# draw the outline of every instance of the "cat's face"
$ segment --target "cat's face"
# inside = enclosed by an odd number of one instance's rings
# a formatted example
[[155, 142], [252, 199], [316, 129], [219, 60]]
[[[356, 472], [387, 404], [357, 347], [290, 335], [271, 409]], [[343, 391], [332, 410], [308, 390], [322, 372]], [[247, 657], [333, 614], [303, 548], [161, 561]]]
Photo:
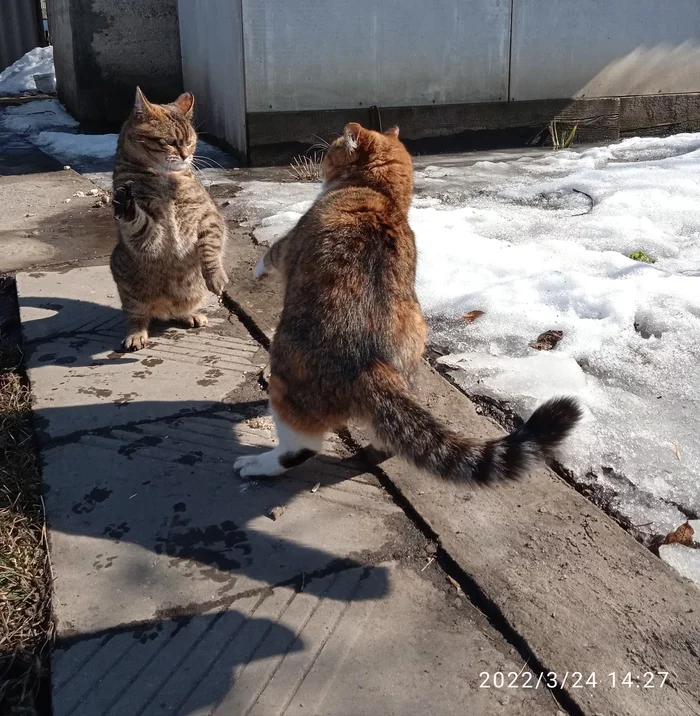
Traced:
[[170, 104], [160, 105], [150, 103], [138, 87], [133, 111], [122, 131], [122, 137], [125, 147], [130, 153], [149, 165], [163, 172], [175, 172], [189, 169], [192, 163], [197, 141], [197, 136], [191, 121], [193, 116], [194, 98], [192, 94], [186, 92]]

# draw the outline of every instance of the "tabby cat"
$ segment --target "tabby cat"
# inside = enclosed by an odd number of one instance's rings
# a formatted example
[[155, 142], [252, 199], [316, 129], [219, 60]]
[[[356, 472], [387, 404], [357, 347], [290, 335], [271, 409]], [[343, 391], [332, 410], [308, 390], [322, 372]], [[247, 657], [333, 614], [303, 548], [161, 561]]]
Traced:
[[206, 298], [208, 290], [219, 296], [228, 280], [222, 264], [222, 255], [226, 237], [226, 224], [217, 207], [194, 175], [193, 160], [197, 139], [192, 123], [194, 96], [186, 92], [169, 105], [151, 104], [137, 87], [134, 109], [120, 131], [113, 177], [113, 212], [118, 222], [118, 242], [111, 256], [110, 266], [128, 322], [128, 332], [123, 344], [125, 350], [138, 350], [146, 345], [150, 320], [154, 318], [182, 320], [189, 327], [205, 326], [208, 319], [199, 311]]
[[446, 429], [413, 398], [408, 385], [422, 358], [427, 329], [415, 293], [416, 247], [407, 216], [412, 197], [412, 161], [395, 128], [381, 134], [351, 122], [328, 150], [322, 164], [323, 192], [291, 232], [274, 244], [255, 268], [256, 279], [276, 269], [285, 281], [284, 309], [271, 346], [270, 404], [279, 440], [278, 446], [264, 454], [237, 458], [234, 466], [243, 476], [279, 474], [320, 452], [325, 432], [343, 427], [351, 418], [368, 428], [375, 447], [390, 449], [416, 465], [442, 477], [484, 483], [519, 477], [535, 459], [547, 458], [581, 418], [581, 410], [573, 398], [556, 398], [540, 406], [523, 426], [504, 438], [488, 441], [474, 440]]

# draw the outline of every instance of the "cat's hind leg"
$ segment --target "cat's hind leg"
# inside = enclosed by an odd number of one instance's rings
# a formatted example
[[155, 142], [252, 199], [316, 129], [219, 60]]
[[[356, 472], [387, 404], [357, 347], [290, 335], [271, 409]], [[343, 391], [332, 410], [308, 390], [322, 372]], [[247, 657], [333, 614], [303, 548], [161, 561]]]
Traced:
[[203, 327], [208, 325], [208, 320], [207, 316], [201, 313], [195, 313], [190, 315], [184, 316], [182, 319], [188, 328], [196, 328]]
[[234, 469], [239, 471], [241, 476], [245, 477], [254, 476], [274, 476], [282, 474], [287, 470], [303, 463], [321, 451], [325, 434], [309, 434], [300, 432], [284, 422], [274, 409], [271, 410], [277, 433], [278, 444], [273, 450], [257, 455], [240, 456], [234, 463]]

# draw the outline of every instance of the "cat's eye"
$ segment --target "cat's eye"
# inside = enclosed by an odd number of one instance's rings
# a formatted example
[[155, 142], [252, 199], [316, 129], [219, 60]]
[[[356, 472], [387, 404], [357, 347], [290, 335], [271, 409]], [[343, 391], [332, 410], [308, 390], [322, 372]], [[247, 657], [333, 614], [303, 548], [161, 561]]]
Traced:
[[168, 141], [168, 144], [171, 146], [177, 146], [179, 142], [178, 141], [177, 139], [172, 139]]

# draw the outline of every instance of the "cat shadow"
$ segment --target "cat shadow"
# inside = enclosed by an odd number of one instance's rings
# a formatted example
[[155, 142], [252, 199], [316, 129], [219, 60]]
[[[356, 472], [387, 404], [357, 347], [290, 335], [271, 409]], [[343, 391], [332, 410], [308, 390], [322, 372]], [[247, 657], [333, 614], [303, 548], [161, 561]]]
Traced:
[[62, 713], [97, 714], [175, 713], [186, 715], [212, 712], [222, 703], [237, 681], [243, 679], [241, 667], [266, 660], [278, 661], [306, 649], [304, 638], [286, 626], [273, 620], [231, 609], [224, 612], [150, 620], [113, 629], [100, 630], [63, 638], [54, 654], [52, 665], [53, 701]]
[[[148, 351], [129, 354], [109, 353], [120, 336], [121, 311], [85, 301], [20, 296], [19, 302], [25, 319], [25, 350], [34, 383], [41, 381], [41, 402], [33, 420], [42, 454], [45, 497], [52, 533], [96, 540], [83, 566], [96, 575], [107, 574], [124, 590], [139, 588], [144, 582], [168, 595], [183, 582], [206, 595], [212, 609], [231, 601], [243, 585], [303, 584], [312, 593], [328, 571], [367, 565], [366, 558], [350, 558], [340, 536], [331, 552], [316, 545], [331, 544], [338, 527], [333, 519], [375, 498], [371, 488], [351, 479], [367, 472], [367, 464], [353, 456], [321, 455], [275, 479], [245, 480], [231, 469], [236, 456], [270, 448], [274, 434], [264, 419], [267, 402], [252, 373], [224, 401], [179, 399], [179, 381], [189, 379], [190, 373], [175, 374], [179, 360], [148, 358]], [[109, 384], [116, 369], [124, 389], [124, 362], [138, 364], [127, 395], [118, 394]], [[300, 515], [282, 517], [278, 527], [269, 516], [272, 508]], [[387, 579], [375, 581], [378, 587], [367, 599], [383, 595]], [[151, 553], [161, 556], [163, 569], [153, 570]], [[220, 395], [225, 393], [227, 377], [241, 374], [222, 372]], [[316, 483], [320, 485], [313, 498], [307, 497]], [[210, 396], [213, 390], [207, 386], [198, 392]], [[294, 526], [290, 533], [284, 527], [285, 520]], [[57, 378], [41, 379], [41, 371]], [[305, 529], [305, 519], [317, 526]], [[194, 361], [184, 347], [184, 358]], [[319, 541], [318, 531], [329, 533]]]
[[[22, 297], [20, 301], [25, 319], [32, 322], [31, 340], [25, 340], [24, 346], [27, 362], [37, 355], [36, 362], [58, 365], [69, 365], [73, 367], [94, 367], [105, 365], [104, 361], [137, 364], [143, 359], [143, 351], [125, 352], [121, 345], [127, 329], [126, 317], [121, 309], [101, 305], [82, 300], [44, 297]], [[149, 328], [149, 343], [166, 336], [174, 327], [196, 335], [200, 329], [189, 328], [181, 319], [168, 320], [152, 319]], [[91, 342], [100, 344], [109, 340], [110, 353], [108, 359], [96, 359], [91, 355], [75, 352], [78, 348]], [[77, 322], [75, 316], [82, 316]]]

